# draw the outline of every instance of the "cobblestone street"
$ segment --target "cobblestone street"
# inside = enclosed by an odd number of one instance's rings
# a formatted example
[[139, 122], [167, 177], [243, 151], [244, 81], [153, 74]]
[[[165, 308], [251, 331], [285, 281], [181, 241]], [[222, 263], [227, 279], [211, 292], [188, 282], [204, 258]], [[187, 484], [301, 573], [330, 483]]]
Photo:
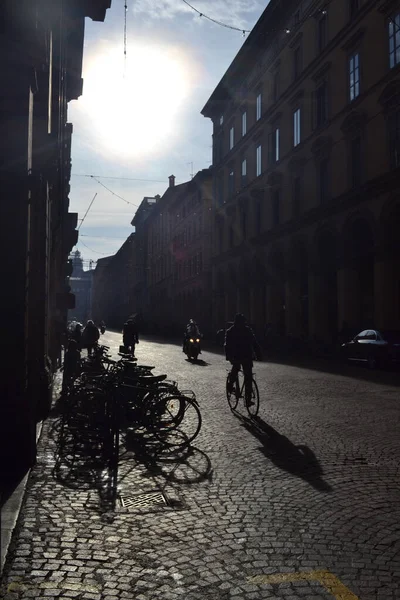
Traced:
[[[260, 416], [252, 423], [239, 405], [242, 418], [230, 412], [225, 395], [226, 362], [220, 353], [203, 351], [197, 364], [188, 362], [179, 345], [142, 340], [136, 350], [139, 362], [156, 365], [155, 373], [166, 373], [182, 387], [195, 391], [202, 412], [203, 424], [192, 451], [183, 456], [181, 462], [161, 461], [151, 465], [130, 454], [120, 456], [118, 490], [122, 498], [135, 498], [139, 493], [163, 491], [170, 505], [148, 502], [139, 507], [124, 506], [118, 501], [116, 511], [105, 510], [96, 489], [67, 487], [53, 478], [55, 441], [49, 434], [53, 418], [44, 423], [37, 466], [31, 472], [28, 489], [3, 575], [2, 589], [4, 600], [67, 598], [91, 600], [254, 599], [398, 600], [400, 596], [400, 484], [399, 388], [394, 375], [370, 373], [362, 367], [344, 367], [341, 375], [316, 368], [299, 367], [269, 362], [255, 363], [255, 372], [260, 391]], [[100, 340], [110, 346], [115, 357], [122, 336], [108, 331]]]

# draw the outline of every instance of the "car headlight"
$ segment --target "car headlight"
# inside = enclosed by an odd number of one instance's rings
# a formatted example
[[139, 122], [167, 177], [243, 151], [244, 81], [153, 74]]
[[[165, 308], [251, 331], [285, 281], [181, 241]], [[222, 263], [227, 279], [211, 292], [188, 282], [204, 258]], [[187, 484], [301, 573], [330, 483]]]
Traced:
[[200, 339], [196, 339], [196, 342], [200, 342]]
[[194, 341], [191, 337], [189, 341], [192, 343], [194, 342]]

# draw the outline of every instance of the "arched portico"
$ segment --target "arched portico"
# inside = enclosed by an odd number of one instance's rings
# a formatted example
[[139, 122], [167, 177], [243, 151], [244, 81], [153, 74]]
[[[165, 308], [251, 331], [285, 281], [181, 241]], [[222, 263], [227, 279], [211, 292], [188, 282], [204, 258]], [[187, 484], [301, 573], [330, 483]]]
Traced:
[[297, 239], [292, 243], [289, 254], [288, 265], [288, 279], [286, 285], [286, 311], [287, 333], [295, 337], [307, 337], [309, 329], [309, 311], [308, 307], [309, 285], [308, 265], [309, 263], [307, 245], [305, 239]]
[[374, 326], [374, 268], [375, 234], [373, 230], [373, 218], [367, 213], [357, 213], [346, 222], [343, 229], [341, 242], [342, 258], [342, 266], [339, 276], [339, 320], [341, 326], [346, 325], [356, 330]]
[[267, 307], [267, 322], [271, 324], [275, 333], [283, 337], [286, 332], [286, 301], [285, 278], [285, 263], [282, 249], [278, 248], [273, 248], [268, 257], [266, 268], [268, 278], [267, 295], [266, 301]]
[[311, 336], [328, 343], [335, 343], [338, 329], [337, 270], [337, 235], [334, 230], [326, 227], [319, 230], [315, 236], [312, 248], [312, 261], [309, 279], [309, 332]]
[[383, 330], [388, 329], [400, 330], [400, 209], [400, 199], [395, 199], [387, 204], [383, 209], [381, 218], [379, 246], [375, 262], [374, 276], [375, 300], [375, 319], [376, 327]]

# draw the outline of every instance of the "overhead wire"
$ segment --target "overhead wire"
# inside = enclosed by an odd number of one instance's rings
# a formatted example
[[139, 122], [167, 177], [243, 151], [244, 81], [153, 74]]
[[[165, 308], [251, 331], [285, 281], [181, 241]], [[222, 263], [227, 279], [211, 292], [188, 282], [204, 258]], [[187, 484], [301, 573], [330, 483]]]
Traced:
[[247, 33], [250, 33], [251, 30], [248, 30], [241, 28], [229, 25], [218, 20], [210, 17], [197, 9], [186, 0], [181, 0], [199, 15], [199, 16], [204, 18], [218, 25], [232, 30], [239, 31], [244, 35]]
[[77, 243], [77, 244], [80, 243], [92, 252], [103, 255], [103, 256], [107, 256], [107, 253], [105, 253], [94, 250], [86, 245], [83, 241], [79, 239]]
[[90, 203], [88, 208], [77, 229], [79, 232], [79, 230], [83, 223], [97, 195], [97, 191]]
[[100, 185], [104, 188], [110, 193], [114, 196], [122, 200], [127, 204], [135, 207], [136, 209], [140, 205], [136, 204], [135, 204], [127, 200], [114, 192], [95, 177], [93, 175], [93, 179]]
[[133, 181], [150, 182], [165, 183], [165, 181], [163, 180], [146, 179], [138, 178], [123, 177], [113, 176], [105, 176], [88, 174], [84, 174], [72, 173], [71, 176], [82, 177], [90, 178], [105, 179], [126, 180]]

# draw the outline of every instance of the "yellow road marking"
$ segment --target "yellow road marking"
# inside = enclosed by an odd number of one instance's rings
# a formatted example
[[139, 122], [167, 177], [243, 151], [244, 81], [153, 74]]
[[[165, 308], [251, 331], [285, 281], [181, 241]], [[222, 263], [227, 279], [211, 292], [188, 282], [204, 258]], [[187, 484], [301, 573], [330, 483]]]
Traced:
[[250, 583], [259, 584], [278, 584], [282, 583], [302, 580], [319, 582], [327, 591], [333, 595], [336, 600], [359, 600], [359, 598], [352, 592], [333, 574], [326, 570], [315, 570], [317, 571], [290, 573], [280, 573], [268, 575], [260, 575], [247, 578]]

